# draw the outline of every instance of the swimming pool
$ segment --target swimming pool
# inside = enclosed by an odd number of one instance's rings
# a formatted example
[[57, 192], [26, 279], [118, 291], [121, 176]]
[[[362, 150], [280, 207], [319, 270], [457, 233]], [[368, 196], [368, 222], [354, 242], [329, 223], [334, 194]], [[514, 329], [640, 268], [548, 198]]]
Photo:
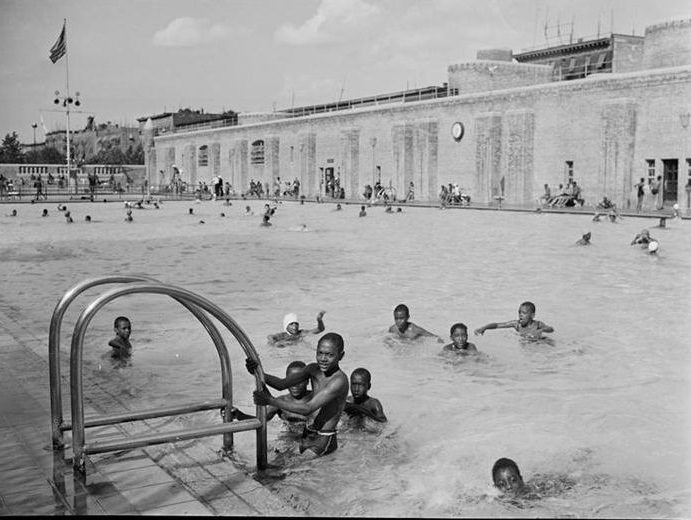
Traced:
[[[281, 204], [268, 229], [258, 226], [264, 201], [249, 202], [256, 216], [243, 217], [245, 202], [236, 200], [231, 208], [220, 202], [165, 202], [160, 209], [133, 210], [134, 222], [127, 225], [122, 204], [83, 203], [70, 206], [75, 223], [68, 225], [52, 205], [17, 205], [19, 217], [0, 219], [3, 300], [25, 324], [47, 334], [51, 311], [64, 292], [81, 279], [116, 274], [145, 274], [192, 290], [221, 306], [240, 324], [257, 348], [266, 372], [281, 376], [290, 360], [313, 361], [315, 342], [278, 349], [266, 345], [266, 335], [280, 331], [283, 314], [296, 311], [303, 327], [313, 327], [316, 313], [325, 309], [326, 330], [342, 333], [347, 346], [342, 365], [347, 374], [361, 365], [373, 372], [371, 395], [379, 398], [390, 421], [380, 435], [345, 430], [339, 437], [339, 450], [327, 458], [297, 466], [267, 485], [308, 514], [375, 516], [466, 516], [681, 517], [691, 514], [690, 420], [691, 362], [687, 338], [691, 336], [691, 226], [688, 221], [650, 230], [663, 246], [655, 257], [628, 243], [642, 227], [655, 225], [653, 220], [626, 218], [620, 223], [593, 223], [589, 215], [551, 215], [513, 212], [404, 208], [402, 213], [386, 214], [381, 207], [369, 208], [367, 218], [357, 218], [359, 206], [350, 206]], [[96, 315], [85, 337], [85, 381], [105, 388], [135, 409], [219, 396], [220, 373], [212, 344], [193, 317], [164, 297], [142, 295], [118, 299]], [[450, 325], [461, 320], [472, 330], [488, 322], [514, 319], [523, 300], [537, 304], [536, 318], [555, 327], [552, 343], [524, 343], [510, 330], [492, 330], [471, 339], [484, 356], [452, 362], [439, 356], [441, 345], [432, 341], [410, 345], [386, 341], [395, 304], [407, 303], [412, 321], [447, 339]], [[570, 476], [577, 484], [570, 491], [519, 507], [493, 498], [490, 469], [499, 456], [515, 459], [527, 480], [538, 473]], [[106, 344], [112, 335], [112, 319], [121, 313], [132, 318], [133, 365], [117, 371], [109, 364]], [[250, 413], [253, 379], [245, 372], [241, 349], [229, 337], [237, 406]], [[236, 434], [237, 459], [253, 467], [254, 435]], [[276, 419], [269, 426], [269, 447], [281, 446], [282, 426]], [[62, 338], [71, 333], [80, 304], [66, 314]], [[587, 230], [593, 231], [592, 247], [576, 247], [573, 243]], [[63, 364], [66, 368], [69, 341], [62, 339]], [[217, 420], [210, 414], [199, 419], [184, 417], [177, 421]], [[197, 441], [220, 447], [220, 437]], [[100, 293], [88, 291], [84, 304]], [[51, 216], [39, 217], [44, 206]]]

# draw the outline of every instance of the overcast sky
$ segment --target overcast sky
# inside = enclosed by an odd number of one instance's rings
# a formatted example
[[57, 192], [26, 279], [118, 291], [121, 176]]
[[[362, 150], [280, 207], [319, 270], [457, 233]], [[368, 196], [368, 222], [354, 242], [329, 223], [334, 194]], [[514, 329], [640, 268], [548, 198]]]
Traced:
[[32, 123], [38, 123], [36, 142], [43, 141], [41, 114], [49, 131], [65, 128], [65, 115], [52, 111], [55, 90], [65, 93], [66, 57], [54, 64], [47, 58], [66, 17], [70, 92], [79, 91], [84, 113], [72, 115], [72, 128], [83, 128], [87, 115], [94, 115], [96, 122], [136, 123], [136, 118], [187, 107], [216, 113], [228, 108], [240, 112], [264, 111], [351, 98], [440, 84], [447, 80], [447, 65], [473, 60], [478, 49], [503, 48], [518, 51], [546, 44], [545, 24], [549, 43], [567, 42], [572, 20], [575, 38], [595, 36], [600, 23], [600, 34], [619, 33], [643, 35], [647, 26], [671, 20], [691, 18], [690, 0], [303, 0], [0, 0], [0, 137], [17, 130], [21, 140], [30, 144], [33, 138]]

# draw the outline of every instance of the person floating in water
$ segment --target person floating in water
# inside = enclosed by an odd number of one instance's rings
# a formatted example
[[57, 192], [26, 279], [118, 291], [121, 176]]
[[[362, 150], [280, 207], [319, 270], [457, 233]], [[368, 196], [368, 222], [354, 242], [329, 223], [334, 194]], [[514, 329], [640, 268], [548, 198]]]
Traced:
[[285, 346], [290, 343], [294, 343], [302, 339], [309, 334], [318, 334], [324, 331], [325, 327], [323, 321], [323, 317], [326, 311], [321, 311], [316, 315], [317, 328], [305, 330], [300, 328], [297, 314], [293, 313], [286, 314], [283, 319], [283, 325], [284, 331], [267, 336], [269, 343], [279, 346]]
[[344, 412], [351, 417], [368, 417], [378, 422], [387, 422], [387, 418], [384, 413], [383, 408], [379, 400], [369, 395], [368, 392], [371, 388], [371, 374], [366, 368], [357, 368], [351, 373], [350, 380], [350, 390], [352, 395], [347, 398]]
[[47, 217], [48, 215], [48, 210], [44, 208], [42, 213], [42, 217]]
[[535, 305], [531, 302], [527, 301], [520, 304], [518, 312], [519, 316], [518, 320], [513, 320], [500, 323], [493, 322], [479, 328], [474, 331], [475, 335], [482, 335], [487, 329], [508, 328], [513, 328], [522, 336], [533, 339], [537, 339], [541, 338], [543, 333], [551, 333], [555, 330], [550, 326], [540, 321], [533, 319], [536, 311]]
[[410, 316], [408, 307], [404, 304], [400, 304], [395, 307], [393, 312], [395, 324], [390, 327], [388, 332], [391, 333], [400, 338], [409, 339], [416, 339], [422, 337], [436, 337], [440, 343], [444, 341], [436, 335], [409, 321]]
[[576, 243], [576, 245], [591, 245], [590, 238], [591, 240], [591, 232], [588, 231], [587, 233], [583, 234], [581, 239], [579, 239]]
[[358, 216], [361, 217], [366, 217], [367, 215], [366, 209], [365, 205], [362, 205]]
[[272, 225], [270, 221], [270, 217], [268, 214], [264, 214], [262, 218], [262, 223], [261, 221], [260, 225], [266, 227], [272, 226]]
[[442, 352], [449, 352], [463, 355], [476, 354], [479, 352], [473, 343], [468, 342], [468, 335], [467, 326], [463, 323], [458, 322], [452, 325], [450, 329], [450, 337], [452, 342], [443, 347]]
[[11, 217], [16, 217], [17, 215], [17, 210], [15, 209], [13, 209], [10, 214], [5, 215]]
[[[294, 402], [287, 400], [281, 400], [271, 395], [266, 387], [260, 391], [254, 391], [254, 403], [260, 406], [270, 406], [293, 413], [309, 417], [316, 412], [316, 416], [311, 424], [306, 425], [299, 446], [299, 453], [312, 457], [319, 457], [333, 452], [338, 448], [336, 427], [345, 406], [348, 393], [348, 379], [338, 364], [345, 354], [343, 338], [339, 334], [331, 332], [323, 335], [319, 340], [316, 353], [316, 362], [309, 364], [299, 372], [283, 379], [264, 373], [267, 385], [277, 390], [284, 390], [309, 379], [313, 390], [312, 398], [305, 402]], [[247, 370], [253, 375], [258, 365], [257, 362], [248, 358], [246, 362]]]
[[335, 210], [336, 211], [341, 211], [342, 209], [342, 207], [340, 203], [337, 203]]
[[127, 211], [125, 219], [126, 222], [132, 222], [133, 220], [132, 214], [132, 210], [128, 208]]
[[111, 353], [111, 357], [120, 359], [128, 357], [131, 355], [132, 347], [129, 339], [131, 332], [131, 322], [126, 316], [118, 316], [114, 321], [114, 329], [116, 336], [107, 343], [113, 349]]
[[655, 240], [650, 234], [649, 229], [644, 229], [635, 236], [630, 245], [640, 244], [644, 247], [648, 247], [646, 245]]
[[65, 211], [64, 215], [66, 220], [66, 223], [72, 223], [74, 222], [72, 217], [70, 211]]

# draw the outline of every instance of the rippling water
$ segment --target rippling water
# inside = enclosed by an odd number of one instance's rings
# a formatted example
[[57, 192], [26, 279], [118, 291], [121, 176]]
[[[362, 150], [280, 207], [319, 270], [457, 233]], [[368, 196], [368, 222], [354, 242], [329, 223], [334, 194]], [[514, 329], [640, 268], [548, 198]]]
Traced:
[[[316, 340], [281, 349], [266, 345], [266, 335], [280, 331], [284, 313], [297, 312], [303, 327], [314, 327], [317, 311], [324, 309], [326, 330], [340, 332], [347, 343], [342, 369], [367, 368], [373, 373], [371, 394], [380, 399], [390, 421], [380, 434], [346, 430], [339, 435], [339, 451], [321, 460], [296, 465], [292, 460], [284, 476], [267, 484], [308, 514], [375, 516], [684, 517], [691, 515], [690, 399], [691, 393], [691, 222], [672, 222], [667, 229], [650, 228], [662, 246], [656, 258], [628, 244], [635, 233], [655, 221], [629, 218], [618, 224], [590, 222], [590, 216], [407, 208], [400, 214], [385, 214], [382, 208], [370, 208], [367, 218], [357, 218], [359, 206], [346, 206], [281, 204], [270, 229], [259, 227], [260, 216], [242, 217], [245, 203], [164, 203], [163, 208], [134, 211], [134, 223], [123, 223], [124, 208], [116, 204], [74, 204], [70, 209], [76, 223], [70, 225], [49, 205], [50, 218], [39, 217], [44, 205], [18, 206], [19, 217], [0, 219], [0, 274], [6, 311], [46, 335], [52, 308], [65, 291], [82, 279], [115, 274], [145, 274], [191, 290], [218, 304], [238, 322], [256, 346], [266, 371], [280, 376], [291, 359], [313, 360]], [[106, 388], [114, 398], [135, 409], [220, 396], [220, 372], [212, 344], [199, 325], [183, 308], [163, 296], [137, 295], [116, 299], [95, 316], [85, 338], [85, 381]], [[483, 356], [454, 362], [439, 356], [441, 344], [431, 341], [407, 346], [386, 340], [394, 306], [403, 302], [411, 308], [411, 320], [447, 339], [450, 325], [461, 320], [472, 330], [488, 322], [514, 319], [523, 300], [537, 304], [536, 318], [555, 327], [551, 342], [524, 343], [509, 329], [488, 331], [481, 337], [470, 336]], [[576, 483], [563, 493], [517, 504], [499, 500], [491, 487], [491, 465], [501, 456], [515, 459], [527, 481], [541, 473]], [[115, 370], [107, 356], [113, 318], [122, 313], [132, 318], [134, 353], [131, 366]], [[252, 378], [245, 373], [242, 353], [232, 337], [225, 334], [232, 354], [236, 405], [252, 414]], [[79, 298], [64, 319], [62, 348], [65, 367], [70, 337], [79, 310], [99, 293], [97, 288]], [[254, 433], [236, 434], [237, 460], [253, 468]], [[274, 419], [269, 428], [270, 449], [284, 444], [281, 422]], [[594, 234], [590, 248], [572, 245], [588, 229]], [[181, 418], [179, 422], [218, 421], [211, 413], [197, 419]], [[198, 441], [220, 447], [220, 437]], [[264, 202], [251, 202], [258, 215]], [[82, 222], [87, 213], [95, 222]]]

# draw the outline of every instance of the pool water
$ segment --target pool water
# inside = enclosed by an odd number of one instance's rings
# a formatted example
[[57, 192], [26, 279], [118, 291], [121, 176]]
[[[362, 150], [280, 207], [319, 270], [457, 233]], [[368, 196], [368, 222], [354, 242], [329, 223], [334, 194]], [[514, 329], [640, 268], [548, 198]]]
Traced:
[[[316, 314], [324, 309], [326, 330], [343, 334], [346, 353], [341, 365], [347, 375], [361, 365], [373, 374], [371, 394], [381, 400], [389, 421], [379, 433], [346, 428], [339, 432], [339, 451], [323, 459], [303, 463], [285, 452], [287, 443], [280, 419], [269, 422], [269, 462], [284, 464], [283, 472], [263, 482], [307, 514], [361, 516], [685, 517], [691, 515], [691, 372], [691, 352], [691, 222], [673, 222], [665, 229], [654, 228], [654, 219], [625, 218], [621, 223], [592, 222], [590, 216], [404, 207], [403, 213], [386, 214], [381, 207], [368, 208], [368, 217], [358, 218], [359, 206], [280, 204], [269, 228], [259, 226], [264, 201], [235, 201], [231, 206], [210, 202], [165, 202], [160, 209], [133, 210], [134, 222], [126, 223], [122, 204], [84, 203], [70, 206], [75, 223], [69, 225], [52, 205], [18, 205], [19, 217], [0, 217], [0, 275], [5, 289], [0, 296], [22, 322], [47, 334], [52, 309], [64, 292], [82, 279], [118, 274], [145, 274], [201, 294], [228, 312], [251, 338], [268, 373], [281, 376], [290, 360], [313, 361], [318, 335], [301, 344], [280, 348], [267, 345], [266, 336], [281, 330], [283, 314], [297, 312], [302, 328], [314, 328]], [[85, 385], [99, 385], [133, 410], [220, 396], [220, 369], [213, 345], [195, 318], [168, 297], [136, 294], [113, 301], [97, 314], [86, 334], [84, 361]], [[386, 333], [398, 303], [408, 304], [412, 321], [448, 340], [449, 327], [464, 321], [481, 356], [455, 359], [440, 356], [442, 344], [432, 340], [409, 344], [391, 340]], [[512, 502], [500, 499], [491, 486], [491, 466], [500, 456], [515, 459], [527, 481], [543, 475], [555, 490], [541, 499]], [[537, 318], [554, 327], [549, 341], [527, 342], [510, 329], [489, 330], [481, 337], [471, 333], [482, 324], [515, 319], [520, 302], [535, 302]], [[116, 367], [109, 358], [107, 342], [113, 335], [113, 319], [121, 313], [131, 318], [134, 353], [129, 366]], [[231, 355], [236, 406], [252, 414], [253, 378], [245, 372], [242, 350], [225, 331]], [[106, 288], [88, 290], [65, 314], [61, 349], [64, 374], [68, 374], [69, 338], [80, 309]], [[236, 461], [254, 470], [254, 432], [236, 433]], [[628, 243], [646, 225], [662, 245], [656, 256]], [[174, 419], [184, 425], [221, 421], [210, 412]], [[574, 242], [590, 229], [593, 245], [579, 248]], [[218, 449], [222, 440], [214, 437], [197, 441]], [[251, 205], [255, 216], [243, 216], [245, 205]], [[43, 206], [52, 214], [41, 219]]]

